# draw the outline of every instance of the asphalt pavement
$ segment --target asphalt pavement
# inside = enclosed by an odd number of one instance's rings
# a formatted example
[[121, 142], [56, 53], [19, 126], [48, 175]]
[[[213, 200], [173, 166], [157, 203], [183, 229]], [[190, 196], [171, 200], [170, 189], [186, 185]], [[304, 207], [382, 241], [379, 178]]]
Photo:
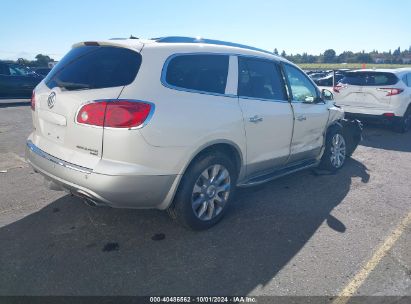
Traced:
[[[0, 106], [0, 206], [0, 295], [234, 295], [323, 296], [336, 297], [348, 286], [356, 286], [353, 295], [380, 296], [411, 296], [411, 227], [400, 223], [411, 213], [411, 134], [398, 134], [380, 126], [365, 126], [364, 140], [344, 168], [334, 175], [322, 175], [309, 170], [297, 173], [254, 188], [240, 189], [230, 211], [221, 223], [208, 231], [194, 232], [185, 229], [172, 222], [165, 212], [154, 210], [124, 210], [88, 207], [79, 199], [62, 192], [47, 190], [40, 175], [33, 172], [24, 160], [25, 139], [32, 129], [30, 107], [23, 105]], [[376, 254], [392, 236], [393, 231], [400, 231], [393, 243], [381, 255]]]

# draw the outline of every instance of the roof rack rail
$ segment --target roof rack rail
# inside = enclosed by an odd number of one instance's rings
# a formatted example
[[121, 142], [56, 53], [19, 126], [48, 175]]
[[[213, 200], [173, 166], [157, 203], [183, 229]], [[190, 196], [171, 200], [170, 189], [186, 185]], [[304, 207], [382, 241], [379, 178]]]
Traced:
[[210, 39], [206, 39], [199, 37], [195, 38], [191, 37], [175, 36], [170, 36], [168, 37], [154, 38], [155, 41], [161, 43], [201, 43], [208, 44], [221, 45], [241, 48], [265, 53], [272, 55], [274, 55], [273, 53], [266, 50], [261, 49], [241, 44], [223, 41]]

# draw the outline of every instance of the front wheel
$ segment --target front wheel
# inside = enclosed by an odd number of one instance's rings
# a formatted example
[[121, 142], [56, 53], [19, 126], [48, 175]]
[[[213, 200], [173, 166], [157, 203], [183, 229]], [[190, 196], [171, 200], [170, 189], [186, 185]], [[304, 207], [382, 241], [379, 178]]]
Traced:
[[194, 230], [202, 230], [207, 229], [218, 223], [224, 215], [233, 196], [237, 178], [236, 168], [231, 159], [224, 154], [219, 152], [212, 152], [212, 153], [200, 156], [188, 169], [184, 175], [173, 203], [168, 210], [169, 215], [185, 226]]
[[347, 147], [346, 142], [342, 128], [338, 126], [333, 126], [327, 131], [325, 150], [320, 163], [320, 168], [334, 172], [342, 168], [346, 160], [347, 156]]

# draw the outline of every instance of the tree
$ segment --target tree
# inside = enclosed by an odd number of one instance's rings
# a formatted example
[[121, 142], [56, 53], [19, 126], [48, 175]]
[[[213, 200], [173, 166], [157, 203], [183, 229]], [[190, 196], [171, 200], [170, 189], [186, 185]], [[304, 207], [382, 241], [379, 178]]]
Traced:
[[329, 49], [325, 51], [323, 56], [324, 60], [324, 63], [331, 63], [335, 62], [336, 53], [333, 49]]
[[35, 65], [40, 66], [48, 66], [48, 64], [51, 60], [52, 61], [54, 60], [47, 55], [39, 54], [35, 57], [36, 60]]
[[394, 56], [400, 56], [401, 52], [400, 47], [398, 47], [393, 53]]
[[357, 62], [362, 63], [370, 63], [372, 62], [372, 58], [370, 54], [368, 53], [359, 53], [356, 57]]
[[[276, 55], [279, 55], [277, 48], [275, 48], [273, 53]], [[410, 48], [411, 48], [411, 47], [410, 46]]]
[[286, 53], [284, 49], [281, 54], [282, 57], [286, 57]]

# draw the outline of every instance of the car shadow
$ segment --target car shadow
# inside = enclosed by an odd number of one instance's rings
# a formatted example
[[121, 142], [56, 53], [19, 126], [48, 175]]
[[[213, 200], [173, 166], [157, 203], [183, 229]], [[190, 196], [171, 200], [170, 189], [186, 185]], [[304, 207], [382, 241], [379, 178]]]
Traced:
[[359, 145], [380, 149], [397, 151], [404, 152], [411, 152], [411, 145], [409, 144], [411, 141], [411, 132], [403, 134], [398, 133], [392, 130], [391, 126], [380, 125], [378, 124], [364, 123], [363, 138]]
[[92, 208], [85, 205], [78, 199], [70, 196], [64, 196], [42, 209], [0, 229], [0, 243], [2, 247], [0, 254], [0, 294], [17, 295], [217, 295], [245, 295], [258, 286], [264, 286], [300, 251], [325, 221], [331, 229], [343, 234], [347, 229], [343, 223], [329, 213], [340, 204], [347, 194], [354, 178], [366, 184], [370, 178], [366, 166], [351, 158], [344, 168], [334, 175], [313, 174], [309, 169], [257, 187], [239, 190], [230, 211], [220, 224], [209, 230], [201, 232], [189, 231], [173, 223], [164, 212], [152, 210], [121, 210], [106, 208]]

